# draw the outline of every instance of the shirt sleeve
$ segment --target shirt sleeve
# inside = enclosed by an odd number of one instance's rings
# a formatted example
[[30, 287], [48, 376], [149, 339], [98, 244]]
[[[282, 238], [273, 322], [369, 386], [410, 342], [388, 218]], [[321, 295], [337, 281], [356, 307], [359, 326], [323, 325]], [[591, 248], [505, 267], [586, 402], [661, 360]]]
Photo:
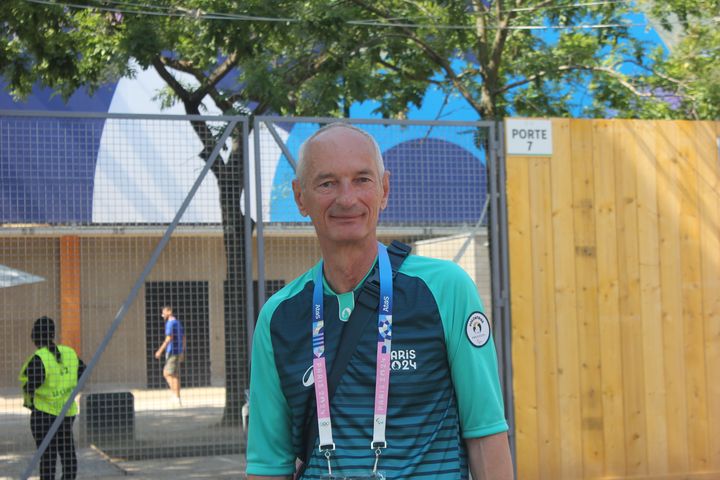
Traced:
[[293, 450], [291, 433], [292, 429], [290, 408], [282, 391], [275, 361], [270, 332], [270, 322], [272, 305], [267, 302], [261, 311], [254, 335], [251, 364], [249, 426], [247, 450], [247, 474], [270, 476], [291, 475], [295, 469], [295, 455]]
[[36, 354], [28, 364], [26, 369], [26, 373], [28, 380], [25, 386], [25, 390], [28, 394], [33, 395], [35, 391], [45, 382], [45, 374], [43, 362]]
[[442, 319], [449, 363], [458, 405], [463, 438], [475, 438], [490, 435], [508, 430], [498, 372], [497, 355], [491, 330], [491, 326], [485, 315], [483, 306], [475, 284], [462, 268], [450, 262], [442, 262], [443, 268], [433, 278], [431, 289], [435, 291]]
[[172, 336], [173, 334], [174, 321], [172, 320], [165, 323], [165, 336]]

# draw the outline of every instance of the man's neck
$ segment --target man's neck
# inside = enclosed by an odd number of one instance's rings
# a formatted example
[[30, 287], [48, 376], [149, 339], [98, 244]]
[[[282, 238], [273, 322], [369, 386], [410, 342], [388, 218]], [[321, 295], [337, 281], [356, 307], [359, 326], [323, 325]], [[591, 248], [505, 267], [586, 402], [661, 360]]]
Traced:
[[366, 275], [374, 263], [377, 253], [377, 241], [373, 238], [370, 242], [366, 242], [361, 246], [356, 245], [338, 246], [323, 249], [323, 265], [324, 275], [326, 280], [335, 293], [345, 293], [353, 290]]

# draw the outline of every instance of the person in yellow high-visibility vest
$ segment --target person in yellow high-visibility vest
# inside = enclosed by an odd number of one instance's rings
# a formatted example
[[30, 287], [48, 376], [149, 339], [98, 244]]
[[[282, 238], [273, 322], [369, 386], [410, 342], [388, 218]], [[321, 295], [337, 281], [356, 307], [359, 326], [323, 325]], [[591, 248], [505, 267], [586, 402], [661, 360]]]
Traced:
[[[22, 386], [25, 406], [31, 410], [30, 427], [37, 446], [39, 447], [76, 385], [86, 366], [72, 348], [54, 343], [55, 323], [51, 318], [44, 316], [37, 319], [33, 326], [31, 337], [37, 349], [22, 366], [19, 377]], [[56, 462], [59, 455], [63, 471], [62, 479], [75, 479], [77, 475], [77, 459], [72, 429], [77, 410], [77, 404], [73, 403], [52, 440], [41, 457], [40, 468], [40, 480], [55, 479]]]

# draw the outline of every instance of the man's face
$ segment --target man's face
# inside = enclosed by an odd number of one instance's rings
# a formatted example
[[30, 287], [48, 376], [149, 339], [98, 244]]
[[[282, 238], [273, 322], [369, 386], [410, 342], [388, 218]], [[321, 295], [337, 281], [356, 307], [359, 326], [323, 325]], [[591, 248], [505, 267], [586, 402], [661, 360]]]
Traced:
[[361, 133], [342, 127], [337, 127], [324, 132], [307, 145], [305, 175], [302, 186], [297, 179], [292, 183], [297, 205], [303, 216], [309, 215], [321, 242], [340, 244], [355, 243], [370, 239], [374, 241], [379, 212], [386, 207], [389, 190], [389, 175], [386, 171], [381, 177], [374, 156], [373, 146]]
[[162, 318], [166, 321], [172, 316], [172, 311], [168, 309], [163, 309], [161, 314]]

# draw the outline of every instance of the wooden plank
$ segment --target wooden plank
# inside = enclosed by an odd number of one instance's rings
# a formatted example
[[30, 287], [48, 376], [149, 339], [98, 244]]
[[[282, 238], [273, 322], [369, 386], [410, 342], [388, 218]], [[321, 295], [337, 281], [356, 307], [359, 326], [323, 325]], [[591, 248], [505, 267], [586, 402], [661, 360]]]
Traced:
[[713, 472], [685, 473], [678, 474], [656, 475], [650, 475], [628, 476], [616, 477], [612, 476], [603, 477], [603, 480], [717, 480], [720, 476], [720, 471], [715, 471]]
[[703, 122], [698, 126], [697, 137], [700, 157], [699, 168], [700, 219], [703, 313], [705, 332], [706, 376], [708, 404], [708, 431], [712, 432], [709, 439], [709, 451], [710, 469], [720, 472], [720, 436], [716, 434], [720, 431], [720, 384], [717, 377], [717, 368], [720, 363], [720, 292], [720, 123]]
[[655, 138], [655, 149], [657, 162], [658, 214], [658, 224], [660, 240], [660, 265], [661, 311], [665, 378], [666, 408], [665, 420], [668, 432], [668, 472], [687, 472], [689, 467], [689, 457], [687, 440], [687, 404], [685, 392], [685, 371], [682, 294], [678, 281], [681, 277], [680, 270], [681, 247], [680, 242], [680, 194], [678, 163], [679, 155], [677, 148], [678, 135], [676, 122], [658, 122]]
[[557, 371], [557, 333], [555, 329], [555, 314], [553, 293], [554, 287], [553, 243], [551, 209], [551, 196], [550, 163], [549, 159], [536, 157], [531, 160], [529, 173], [530, 183], [530, 216], [532, 224], [532, 247], [531, 270], [533, 285], [533, 315], [535, 320], [536, 358], [535, 363], [537, 396], [539, 444], [538, 448], [541, 461], [538, 472], [541, 479], [558, 479], [560, 474], [560, 456], [561, 444], [560, 440]]
[[695, 147], [695, 130], [691, 122], [680, 122], [680, 135], [678, 141], [680, 156], [680, 183], [682, 191], [681, 204], [681, 267], [686, 373], [686, 389], [688, 405], [688, 439], [690, 471], [702, 471], [707, 469], [709, 461], [708, 455], [707, 402], [704, 344], [704, 322], [702, 316], [702, 301], [700, 251], [700, 228], [698, 202], [698, 157]]
[[625, 433], [623, 396], [623, 376], [622, 341], [619, 314], [618, 263], [625, 259], [619, 259], [617, 249], [616, 198], [615, 158], [613, 145], [616, 141], [614, 134], [614, 121], [598, 120], [593, 123], [593, 172], [595, 196], [596, 240], [598, 287], [598, 303], [599, 339], [601, 356], [602, 406], [603, 410], [604, 468], [605, 474], [611, 476], [622, 476], [626, 470], [624, 437]]
[[535, 330], [532, 304], [534, 296], [532, 278], [527, 271], [531, 263], [531, 231], [529, 185], [529, 158], [509, 156], [506, 163], [507, 187], [509, 262], [511, 286], [512, 344], [513, 380], [513, 389], [515, 401], [515, 420], [516, 458], [518, 478], [536, 479], [540, 462], [538, 444], [538, 412], [535, 369], [531, 367], [535, 362]]
[[[582, 172], [573, 162], [568, 170], [556, 157], [549, 166], [544, 158], [524, 158], [521, 163], [508, 162], [513, 324], [513, 360], [516, 365], [535, 365], [535, 369], [516, 369], [515, 384], [519, 478], [573, 478], [581, 461], [573, 456], [579, 444], [585, 456], [593, 450], [587, 428], [585, 396], [581, 397], [581, 435], [578, 443], [576, 399], [572, 395], [572, 378], [580, 378], [581, 389], [587, 394], [583, 373], [591, 348], [598, 348], [604, 469], [598, 476], [585, 461], [583, 478], [711, 478], [720, 468], [720, 407], [720, 384], [713, 373], [720, 362], [720, 179], [716, 139], [720, 134], [719, 124], [657, 122], [652, 125], [621, 121], [599, 121], [593, 125], [592, 173]], [[581, 249], [591, 243], [582, 235], [591, 230], [594, 214], [595, 276], [586, 268], [588, 258], [579, 258], [574, 270], [560, 258], [571, 238]], [[597, 345], [588, 344], [592, 327], [584, 322], [590, 298], [583, 296], [594, 284], [597, 290]], [[571, 234], [565, 206], [570, 175], [576, 207]], [[574, 321], [566, 313], [573, 297], [577, 303]], [[582, 208], [593, 193], [592, 215]], [[579, 358], [574, 371], [566, 367], [572, 358]], [[511, 187], [515, 176], [526, 188]], [[554, 126], [556, 135], [563, 130], [562, 121]], [[585, 184], [590, 174], [593, 187]]]
[[573, 175], [571, 153], [571, 134], [570, 121], [566, 119], [553, 120], [553, 156], [551, 162], [553, 245], [553, 254], [555, 277], [555, 288], [554, 292], [558, 351], [558, 385], [560, 417], [560, 429], [562, 436], [562, 447], [560, 453], [560, 478], [582, 478], [583, 465], [582, 452], [582, 419], [579, 394], [580, 384], [578, 341], [578, 319], [576, 312], [575, 266], [569, 253], [574, 251], [573, 195], [572, 182]]
[[658, 355], [662, 350], [663, 344], [661, 310], [658, 217], [657, 163], [655, 159], [654, 142], [655, 123], [644, 121], [634, 123], [636, 163], [637, 168], [638, 230], [640, 277], [640, 297], [644, 370], [645, 407], [648, 445], [648, 473], [655, 475], [668, 472], [668, 445], [667, 434], [663, 355]]
[[618, 126], [614, 157], [616, 161], [618, 246], [618, 257], [621, 261], [618, 265], [622, 355], [624, 367], [623, 382], [626, 446], [626, 467], [629, 474], [647, 474], [647, 447], [643, 373], [642, 328], [640, 314], [640, 284], [636, 179], [637, 175], [634, 156], [635, 140], [631, 130], [634, 122], [630, 121], [622, 121]]
[[578, 333], [580, 361], [580, 393], [582, 416], [582, 453], [585, 478], [595, 478], [602, 475], [604, 467], [603, 422], [601, 370], [597, 292], [598, 287], [596, 247], [595, 204], [593, 173], [593, 136], [592, 122], [588, 120], [572, 120], [572, 181], [573, 213], [575, 244], [573, 249], [576, 274]]

